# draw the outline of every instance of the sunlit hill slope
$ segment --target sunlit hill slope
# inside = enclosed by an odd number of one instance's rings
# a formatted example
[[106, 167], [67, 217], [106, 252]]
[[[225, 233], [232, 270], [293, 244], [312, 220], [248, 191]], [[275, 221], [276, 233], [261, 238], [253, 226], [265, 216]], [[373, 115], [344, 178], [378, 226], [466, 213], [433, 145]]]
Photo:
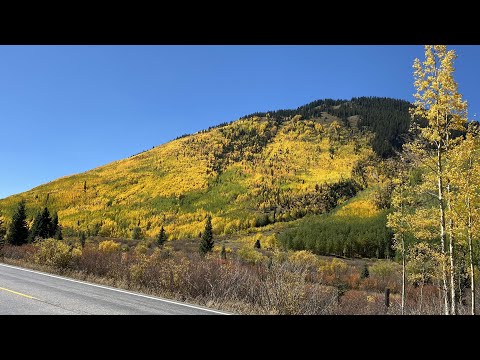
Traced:
[[140, 227], [146, 237], [154, 237], [163, 225], [171, 238], [197, 237], [203, 228], [206, 214], [212, 214], [214, 233], [224, 235], [274, 222], [295, 220], [309, 214], [321, 214], [334, 208], [337, 204], [354, 196], [362, 187], [361, 181], [352, 178], [352, 171], [359, 162], [390, 156], [394, 149], [400, 146], [400, 136], [408, 127], [408, 103], [400, 100], [380, 98], [358, 98], [350, 100], [320, 100], [296, 109], [256, 114], [194, 134], [185, 136], [128, 158], [79, 174], [61, 178], [23, 193], [0, 200], [0, 209], [8, 222], [18, 201], [25, 199], [30, 220], [45, 206], [58, 213], [65, 235], [76, 234], [81, 230], [89, 234], [110, 237], [129, 237], [134, 227]]

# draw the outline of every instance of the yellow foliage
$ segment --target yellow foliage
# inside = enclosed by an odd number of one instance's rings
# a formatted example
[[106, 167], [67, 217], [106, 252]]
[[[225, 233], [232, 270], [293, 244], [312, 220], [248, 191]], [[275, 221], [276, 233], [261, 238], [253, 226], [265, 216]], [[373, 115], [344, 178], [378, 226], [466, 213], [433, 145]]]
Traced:
[[337, 258], [333, 258], [331, 261], [321, 261], [319, 266], [318, 267], [319, 272], [326, 273], [330, 275], [334, 275], [338, 277], [339, 276], [347, 271], [348, 267], [347, 263], [344, 261]]
[[[138, 225], [147, 239], [155, 237], [163, 226], [170, 239], [197, 238], [203, 229], [206, 215], [211, 214], [214, 235], [229, 234], [254, 227], [260, 209], [271, 207], [278, 195], [285, 191], [289, 196], [298, 197], [315, 191], [315, 186], [350, 178], [352, 169], [356, 161], [374, 154], [368, 144], [369, 136], [358, 135], [355, 139], [333, 120], [323, 126], [315, 120], [287, 120], [280, 125], [269, 119], [255, 117], [241, 120], [225, 126], [198, 133], [172, 141], [126, 159], [116, 161], [81, 174], [64, 177], [40, 186], [21, 194], [0, 200], [0, 211], [11, 215], [20, 198], [25, 198], [30, 218], [47, 203], [50, 211], [57, 211], [65, 234], [83, 231], [91, 236], [116, 237], [129, 237], [132, 229]], [[328, 151], [330, 145], [325, 133], [327, 128], [334, 133], [337, 142], [334, 159], [330, 158]], [[263, 247], [274, 248], [275, 238], [261, 239]], [[249, 143], [253, 135], [265, 141]], [[353, 152], [355, 144], [359, 144], [359, 152]], [[216, 167], [222, 167], [220, 174]]]
[[319, 260], [318, 256], [317, 256], [311, 252], [306, 250], [300, 250], [302, 251], [297, 251], [289, 253], [288, 260], [299, 265], [309, 266], [313, 267], [317, 267], [319, 264]]
[[348, 217], [352, 216], [363, 217], [363, 218], [368, 217], [372, 217], [377, 215], [379, 211], [374, 204], [371, 199], [354, 199], [347, 204], [339, 209], [336, 213], [337, 216], [344, 216]]
[[245, 246], [237, 250], [237, 254], [239, 257], [243, 262], [255, 264], [264, 261], [267, 257], [263, 255], [257, 250], [251, 247]]
[[47, 239], [40, 241], [35, 244], [36, 251], [34, 255], [34, 261], [37, 263], [49, 266], [60, 268], [68, 268], [75, 257], [81, 256], [81, 250], [77, 249], [76, 248], [74, 252], [67, 244], [62, 241], [57, 240], [53, 239]]
[[98, 246], [99, 251], [105, 252], [106, 253], [110, 253], [120, 251], [121, 247], [121, 246], [119, 243], [112, 240], [107, 240], [100, 242]]

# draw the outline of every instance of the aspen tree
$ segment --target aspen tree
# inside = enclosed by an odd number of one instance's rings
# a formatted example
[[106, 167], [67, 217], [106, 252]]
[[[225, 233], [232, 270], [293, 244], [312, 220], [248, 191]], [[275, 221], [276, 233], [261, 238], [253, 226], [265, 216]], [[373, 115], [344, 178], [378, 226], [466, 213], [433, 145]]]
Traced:
[[[444, 263], [442, 273], [445, 314], [456, 314], [455, 283], [454, 270], [455, 266], [454, 247], [454, 224], [451, 218], [447, 223], [446, 214], [447, 208], [451, 209], [452, 205], [447, 195], [451, 191], [450, 182], [446, 174], [448, 165], [455, 142], [452, 138], [452, 131], [465, 129], [467, 105], [458, 91], [458, 85], [454, 79], [453, 74], [455, 70], [453, 64], [456, 57], [455, 51], [449, 50], [443, 45], [426, 45], [425, 50], [425, 59], [422, 63], [418, 58], [414, 62], [414, 84], [417, 91], [414, 95], [415, 99], [415, 106], [411, 114], [426, 121], [426, 126], [418, 128], [422, 146], [425, 153], [429, 153], [433, 156], [435, 163], [434, 173], [436, 180], [436, 192], [435, 196], [438, 203], [438, 224], [442, 255], [448, 255], [450, 272]], [[448, 302], [448, 289], [450, 285], [450, 308]], [[448, 253], [446, 249], [447, 242], [447, 231], [449, 234]], [[450, 280], [448, 285], [448, 275]]]
[[469, 271], [471, 286], [471, 314], [475, 316], [475, 277], [474, 264], [473, 243], [478, 232], [478, 228], [480, 219], [480, 210], [479, 205], [480, 197], [478, 191], [480, 184], [480, 180], [478, 176], [480, 169], [480, 135], [478, 130], [470, 126], [465, 139], [457, 148], [453, 156], [453, 163], [449, 174], [452, 184], [456, 191], [454, 198], [455, 205], [452, 209], [451, 217], [453, 218], [467, 242], [470, 266]]

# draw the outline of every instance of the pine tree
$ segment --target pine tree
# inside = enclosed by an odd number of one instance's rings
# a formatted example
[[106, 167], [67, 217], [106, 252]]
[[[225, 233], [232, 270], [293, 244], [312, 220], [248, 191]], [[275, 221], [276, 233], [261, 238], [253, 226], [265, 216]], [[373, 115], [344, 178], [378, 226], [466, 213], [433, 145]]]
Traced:
[[156, 238], [157, 245], [161, 247], [161, 246], [165, 245], [164, 244], [167, 240], [167, 236], [163, 226], [162, 226], [159, 233], [158, 234]]
[[39, 225], [39, 236], [44, 239], [52, 237], [55, 234], [51, 231], [53, 230], [52, 219], [50, 215], [49, 211], [47, 207], [45, 207], [41, 214], [41, 221]]
[[3, 258], [3, 248], [5, 244], [5, 240], [6, 230], [1, 213], [0, 214], [0, 258]]
[[140, 240], [144, 238], [144, 236], [142, 230], [139, 226], [136, 226], [132, 231], [132, 235], [131, 235], [133, 240]]
[[6, 234], [6, 229], [4, 225], [4, 221], [1, 212], [0, 215], [0, 239], [4, 239], [4, 238]]
[[205, 228], [201, 238], [200, 245], [199, 249], [201, 254], [204, 255], [212, 251], [214, 244], [212, 228], [211, 219], [211, 218], [210, 214], [207, 218]]
[[50, 236], [53, 237], [56, 235], [57, 231], [59, 228], [59, 224], [58, 213], [56, 212], [54, 212], [51, 222], [51, 231]]
[[363, 279], [365, 279], [369, 277], [369, 272], [368, 265], [365, 263], [360, 274], [360, 278]]
[[17, 245], [18, 246], [26, 243], [27, 241], [29, 231], [26, 220], [26, 215], [25, 200], [20, 201], [14, 214], [9, 228], [7, 242], [13, 245]]
[[61, 225], [59, 223], [58, 214], [59, 213], [55, 212], [52, 219], [51, 233], [51, 237], [52, 237], [57, 240], [63, 240], [63, 237]]
[[37, 214], [31, 227], [28, 238], [28, 242], [32, 242], [38, 237], [45, 239], [54, 237], [56, 232], [56, 228], [58, 225], [58, 216], [56, 222], [56, 226], [54, 226], [53, 222], [47, 207], [45, 207], [43, 211]]
[[31, 226], [28, 237], [28, 241], [29, 243], [34, 242], [37, 237], [40, 237], [40, 229], [42, 221], [42, 218], [41, 213], [37, 213]]
[[220, 257], [222, 260], [226, 260], [226, 249], [224, 244], [222, 244], [221, 252], [220, 253]]
[[84, 232], [82, 231], [80, 234], [79, 238], [82, 249], [85, 247], [86, 241], [86, 236]]

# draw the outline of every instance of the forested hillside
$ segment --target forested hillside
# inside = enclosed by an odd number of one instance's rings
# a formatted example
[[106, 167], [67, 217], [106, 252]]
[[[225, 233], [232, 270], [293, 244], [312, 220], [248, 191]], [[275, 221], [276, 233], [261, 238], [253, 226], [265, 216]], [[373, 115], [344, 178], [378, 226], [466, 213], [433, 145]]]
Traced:
[[76, 234], [81, 230], [92, 236], [117, 237], [130, 237], [134, 228], [140, 228], [141, 236], [154, 237], [163, 225], [170, 239], [199, 237], [207, 213], [211, 213], [214, 234], [228, 234], [277, 222], [283, 222], [301, 218], [308, 214], [322, 214], [334, 209], [338, 204], [352, 197], [365, 186], [366, 170], [372, 171], [376, 156], [385, 157], [400, 146], [402, 133], [408, 126], [408, 103], [400, 100], [381, 98], [355, 98], [349, 101], [337, 100], [319, 100], [296, 109], [253, 114], [231, 123], [226, 123], [192, 135], [186, 135], [150, 150], [81, 174], [61, 178], [26, 192], [0, 201], [0, 208], [7, 222], [20, 199], [25, 199], [29, 223], [46, 205], [52, 212], [57, 212], [65, 235]]

